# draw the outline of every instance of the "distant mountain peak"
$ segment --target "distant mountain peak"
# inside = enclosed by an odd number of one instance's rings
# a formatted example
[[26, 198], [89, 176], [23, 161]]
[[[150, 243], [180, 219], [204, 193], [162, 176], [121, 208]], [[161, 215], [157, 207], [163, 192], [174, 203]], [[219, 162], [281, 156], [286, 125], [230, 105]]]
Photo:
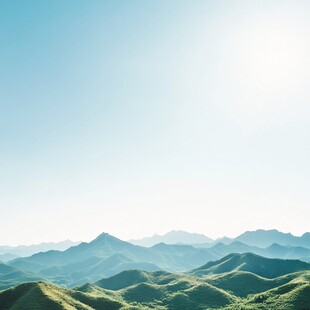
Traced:
[[104, 240], [111, 235], [107, 234], [109, 233], [103, 232], [100, 234], [93, 240], [92, 241]]
[[161, 242], [156, 244], [151, 248], [165, 248], [170, 246], [166, 244], [167, 243]]
[[171, 230], [165, 234], [161, 235], [156, 234], [151, 237], [141, 238], [143, 239], [131, 240], [128, 241], [132, 243], [138, 245], [150, 247], [162, 242], [166, 244], [196, 244], [211, 243], [215, 240], [213, 240], [202, 234], [196, 233], [192, 233], [181, 230]]
[[118, 242], [126, 242], [119, 239], [118, 238], [113, 236], [108, 233], [104, 232], [103, 232], [99, 235], [96, 238], [90, 242], [91, 243], [96, 243], [100, 242], [101, 243]]
[[23, 257], [32, 255], [41, 252], [46, 252], [52, 250], [64, 251], [65, 250], [73, 246], [80, 244], [80, 241], [75, 242], [67, 239], [59, 242], [44, 242], [37, 244], [28, 245], [10, 246], [0, 246], [0, 255], [9, 253], [12, 255]]
[[[301, 246], [307, 246], [303, 240], [308, 238], [306, 237], [297, 237], [289, 233], [284, 233], [279, 231], [275, 229], [267, 230], [261, 229], [253, 231], [247, 231], [238, 236], [238, 237], [234, 239], [249, 245], [253, 245], [264, 248], [270, 246], [273, 242], [284, 246], [288, 245]], [[309, 244], [308, 246], [310, 246], [310, 242]]]
[[110, 253], [122, 251], [123, 248], [128, 247], [132, 247], [133, 245], [129, 243], [111, 235], [105, 232], [104, 232], [99, 235], [93, 240], [86, 245], [87, 248], [97, 249], [99, 252], [106, 253]]

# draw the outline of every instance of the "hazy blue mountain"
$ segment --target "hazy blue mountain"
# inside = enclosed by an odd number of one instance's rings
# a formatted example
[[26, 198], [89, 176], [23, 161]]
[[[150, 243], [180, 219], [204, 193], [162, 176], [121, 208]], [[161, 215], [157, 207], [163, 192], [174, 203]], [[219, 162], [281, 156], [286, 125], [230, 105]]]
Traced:
[[40, 275], [29, 272], [24, 271], [4, 263], [0, 263], [0, 290], [10, 287], [11, 287], [24, 282], [31, 281], [46, 280], [46, 278]]
[[310, 233], [308, 232], [304, 234], [300, 237], [295, 236], [290, 233], [283, 233], [276, 230], [260, 230], [253, 231], [248, 231], [242, 234], [233, 240], [238, 241], [246, 244], [263, 248], [270, 246], [274, 243], [281, 245], [288, 246], [286, 245], [294, 246], [298, 246], [303, 247], [310, 248]]
[[141, 239], [131, 240], [128, 241], [134, 244], [147, 247], [155, 246], [154, 245], [159, 243], [172, 244], [192, 244], [211, 243], [215, 241], [202, 234], [192, 233], [191, 233], [184, 231], [178, 230], [174, 230], [162, 235], [158, 235], [156, 234], [151, 237], [146, 237]]
[[164, 270], [171, 272], [184, 272], [199, 267], [207, 262], [214, 261], [226, 256], [231, 253], [245, 253], [249, 252], [272, 258], [297, 258], [297, 259], [309, 257], [309, 249], [300, 247], [282, 246], [275, 244], [265, 249], [245, 244], [239, 241], [234, 241], [229, 244], [217, 243], [208, 248], [182, 244], [171, 244], [159, 243], [149, 248], [135, 245], [112, 236], [106, 233], [103, 233], [89, 243], [82, 243], [63, 251], [50, 251], [35, 254], [29, 257], [19, 258], [9, 262], [10, 265], [25, 271], [36, 273], [48, 278], [52, 282], [70, 287], [88, 282], [92, 282], [104, 277], [112, 276], [126, 269], [142, 269], [147, 271]]
[[227, 245], [233, 242], [238, 241], [247, 245], [261, 248], [265, 248], [270, 246], [274, 243], [285, 246], [297, 246], [306, 248], [310, 248], [310, 233], [308, 232], [299, 237], [295, 236], [290, 233], [285, 233], [274, 230], [264, 230], [260, 229], [255, 231], [247, 231], [235, 238], [222, 237], [215, 240], [209, 238], [202, 234], [190, 233], [183, 231], [178, 231], [174, 230], [164, 235], [155, 235], [151, 237], [146, 237], [141, 239], [129, 240], [131, 243], [147, 247], [151, 247], [158, 243], [173, 244], [183, 244], [192, 245], [196, 247], [202, 247], [209, 248], [218, 243], [226, 244]]
[[218, 257], [222, 257], [227, 255], [231, 253], [242, 253], [251, 252], [255, 253], [261, 250], [261, 249], [256, 247], [247, 245], [241, 242], [235, 241], [234, 242], [227, 244], [221, 243], [217, 243], [208, 249], [210, 250], [208, 251], [212, 251], [213, 254]]
[[40, 270], [41, 266], [65, 265], [71, 263], [80, 262], [94, 257], [103, 258], [107, 258], [118, 253], [134, 260], [137, 256], [147, 258], [152, 258], [152, 253], [147, 249], [133, 245], [112, 236], [106, 233], [102, 233], [95, 239], [89, 243], [83, 242], [64, 251], [49, 251], [35, 254], [29, 257], [16, 259], [9, 263], [15, 266], [19, 266], [22, 263], [26, 263], [36, 270]]
[[288, 259], [299, 259], [303, 260], [306, 258], [310, 259], [310, 249], [308, 248], [297, 246], [296, 247], [292, 246], [283, 246], [275, 243], [270, 246], [260, 251], [260, 252], [263, 256], [270, 257], [278, 257]]
[[70, 286], [98, 280], [101, 277], [109, 276], [117, 273], [123, 270], [137, 268], [151, 271], [161, 269], [171, 271], [185, 271], [199, 266], [209, 260], [219, 258], [219, 256], [215, 256], [206, 249], [200, 249], [185, 245], [174, 245], [158, 244], [151, 248], [146, 248], [134, 245], [116, 238], [108, 234], [103, 233], [94, 240], [88, 243], [82, 243], [77, 246], [72, 247], [65, 251], [51, 251], [35, 254], [29, 257], [16, 259], [10, 262], [11, 265], [24, 270], [41, 274], [55, 283], [63, 285]]
[[217, 243], [214, 246], [208, 247], [209, 253], [218, 258], [225, 256], [231, 253], [244, 253], [249, 252], [260, 255], [270, 258], [295, 259], [299, 259], [307, 262], [310, 258], [310, 249], [308, 248], [289, 246], [283, 246], [275, 243], [270, 246], [266, 248], [261, 248], [254, 246], [250, 246], [239, 241], [235, 241], [229, 244]]
[[106, 259], [116, 254], [120, 254], [136, 263], [149, 263], [157, 266], [163, 269], [173, 271], [184, 271], [195, 267], [209, 259], [213, 258], [209, 253], [207, 249], [196, 249], [192, 246], [176, 245], [167, 245], [163, 244], [150, 248], [141, 247], [119, 239], [112, 236], [104, 232], [94, 240], [88, 243], [82, 243], [76, 246], [70, 248], [65, 251], [51, 251], [35, 254], [29, 257], [16, 259], [10, 262], [11, 265], [31, 271], [38, 272], [49, 267], [64, 265], [75, 263], [79, 263], [94, 257]]
[[108, 277], [116, 274], [122, 271], [130, 269], [139, 269], [149, 271], [159, 270], [160, 268], [152, 263], [144, 262], [136, 262], [120, 254], [115, 254], [106, 259], [96, 257], [92, 257], [85, 260], [60, 266], [55, 266], [49, 267], [40, 271], [41, 274], [49, 278], [53, 282], [57, 284], [65, 285], [69, 287], [73, 287], [88, 282], [94, 282], [104, 277]]
[[64, 240], [66, 241], [56, 242], [42, 243], [33, 245], [29, 245], [11, 246], [0, 246], [0, 255], [6, 254], [8, 253], [21, 257], [25, 257], [30, 256], [36, 253], [49, 251], [50, 250], [57, 250], [62, 251], [80, 243], [81, 242], [76, 242], [69, 240]]
[[275, 245], [265, 249], [247, 245], [239, 241], [235, 241], [229, 244], [217, 243], [212, 246], [207, 248], [182, 244], [171, 244], [159, 243], [149, 248], [138, 246], [114, 237], [106, 233], [103, 233], [89, 243], [81, 243], [64, 251], [51, 251], [35, 254], [29, 257], [19, 258], [9, 262], [10, 265], [16, 267], [25, 271], [37, 273], [49, 278], [54, 283], [71, 287], [74, 285], [95, 281], [103, 277], [111, 276], [121, 271], [128, 269], [143, 269], [149, 271], [159, 270], [160, 269], [172, 272], [181, 272], [190, 270], [196, 268], [209, 261], [217, 260], [231, 253], [243, 253], [250, 252], [269, 257], [288, 258], [293, 258], [308, 257], [309, 251], [305, 248], [298, 248]]
[[16, 255], [11, 253], [7, 253], [5, 254], [0, 254], [0, 262], [7, 262], [14, 259], [18, 258], [19, 256]]
[[221, 238], [216, 239], [215, 238], [214, 243], [220, 243], [229, 244], [235, 240], [233, 238], [223, 237]]

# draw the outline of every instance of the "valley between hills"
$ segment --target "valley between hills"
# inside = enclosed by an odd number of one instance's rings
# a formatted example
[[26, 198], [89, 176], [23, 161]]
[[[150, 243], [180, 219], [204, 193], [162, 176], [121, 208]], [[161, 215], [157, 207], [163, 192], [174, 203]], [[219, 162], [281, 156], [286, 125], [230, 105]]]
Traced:
[[299, 237], [273, 230], [267, 231], [260, 230], [253, 232], [246, 232], [234, 239], [212, 240], [202, 235], [174, 231], [162, 236], [155, 235], [153, 239], [123, 241], [104, 232], [89, 243], [84, 242], [74, 245], [64, 250], [50, 250], [23, 257], [19, 257], [0, 263], [0, 309], [157, 309], [289, 309], [310, 310], [310, 251], [309, 232]]

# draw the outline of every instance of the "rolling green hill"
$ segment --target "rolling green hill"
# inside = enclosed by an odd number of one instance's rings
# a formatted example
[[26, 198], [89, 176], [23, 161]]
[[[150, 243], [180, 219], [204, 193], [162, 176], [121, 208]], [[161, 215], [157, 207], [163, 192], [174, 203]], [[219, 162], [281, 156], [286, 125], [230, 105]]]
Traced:
[[94, 309], [108, 309], [113, 310], [134, 308], [127, 305], [123, 302], [113, 299], [101, 292], [100, 296], [62, 288], [43, 282], [31, 282], [29, 283], [25, 283], [13, 288], [0, 292], [0, 301], [1, 309], [6, 310], [6, 309], [15, 310], [21, 309], [26, 310], [45, 309], [43, 310], [72, 309], [83, 309], [87, 310]]
[[276, 287], [287, 283], [296, 278], [305, 272], [298, 272], [285, 275], [273, 279], [269, 279], [262, 277], [250, 272], [240, 271], [233, 271], [226, 273], [212, 276], [207, 278], [206, 281], [211, 284], [215, 286], [231, 292], [235, 295], [241, 297], [245, 297], [252, 294], [263, 292]]
[[122, 299], [131, 304], [139, 303], [140, 305], [158, 308], [163, 307], [163, 309], [182, 309], [182, 305], [187, 304], [190, 309], [206, 309], [207, 307], [216, 308], [234, 303], [238, 298], [223, 290], [207, 283], [203, 280], [184, 274], [174, 274], [162, 271], [152, 272], [148, 272], [137, 270], [128, 270], [109, 278], [100, 280], [90, 287], [88, 285], [77, 288], [84, 292], [94, 291], [94, 287], [97, 287], [97, 291], [101, 289], [112, 290], [118, 294]]
[[[145, 272], [137, 270], [125, 271], [115, 276], [105, 279], [103, 279], [92, 285], [88, 285], [78, 288], [76, 290], [95, 292], [111, 290], [118, 296], [123, 300], [130, 304], [159, 309], [254, 309], [310, 310], [310, 296], [309, 292], [310, 278], [310, 271], [301, 271], [287, 274], [271, 279], [264, 278], [250, 272], [236, 271], [198, 278], [187, 274], [173, 274], [165, 272]], [[296, 261], [290, 261], [294, 265]]]
[[214, 275], [206, 275], [199, 277], [189, 274], [176, 274], [163, 271], [148, 272], [139, 270], [127, 270], [116, 275], [96, 282], [77, 287], [73, 289], [65, 289], [49, 283], [41, 282], [24, 283], [12, 288], [0, 291], [0, 310], [61, 309], [85, 309], [108, 310], [143, 309], [179, 310], [194, 310], [217, 309], [227, 310], [256, 309], [268, 310], [272, 309], [291, 310], [310, 310], [310, 271], [301, 271], [290, 273], [271, 279], [264, 278], [252, 273], [243, 271], [235, 271]]
[[244, 302], [244, 305], [255, 305], [255, 309], [274, 309], [297, 310], [310, 310], [310, 282], [296, 282], [292, 281], [292, 282], [286, 284], [270, 290], [263, 293], [254, 295]]
[[246, 271], [251, 272], [263, 277], [268, 278], [273, 278], [290, 273], [303, 270], [310, 270], [310, 264], [303, 261], [295, 260], [272, 259], [249, 253], [243, 254], [230, 254], [219, 260], [218, 261], [210, 262], [192, 271], [191, 273], [197, 276], [217, 274], [234, 271]]

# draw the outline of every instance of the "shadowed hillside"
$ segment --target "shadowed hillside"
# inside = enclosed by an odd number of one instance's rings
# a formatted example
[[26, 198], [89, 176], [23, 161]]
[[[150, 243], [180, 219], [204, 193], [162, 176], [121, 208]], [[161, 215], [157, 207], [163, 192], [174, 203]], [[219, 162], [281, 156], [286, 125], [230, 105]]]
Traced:
[[[122, 299], [129, 303], [137, 302], [145, 306], [162, 307], [169, 309], [181, 309], [184, 304], [183, 298], [190, 309], [204, 309], [207, 307], [216, 308], [230, 304], [236, 301], [236, 297], [220, 289], [194, 277], [182, 274], [174, 274], [162, 271], [154, 272], [148, 272], [136, 270], [129, 270], [107, 279], [103, 279], [94, 284], [99, 288], [112, 290], [121, 296]], [[94, 290], [94, 286], [85, 285], [77, 289], [86, 292]]]
[[305, 272], [300, 272], [288, 274], [277, 278], [269, 279], [262, 277], [250, 272], [240, 271], [233, 271], [226, 273], [212, 276], [207, 278], [206, 281], [211, 284], [215, 286], [231, 292], [237, 296], [244, 297], [248, 295], [266, 291], [268, 290], [287, 283], [301, 275]]
[[246, 253], [244, 254], [231, 254], [217, 261], [208, 263], [203, 266], [192, 271], [192, 273], [198, 276], [205, 275], [217, 274], [234, 271], [246, 271], [251, 272], [263, 277], [268, 278], [274, 278], [285, 274], [303, 270], [310, 270], [310, 264], [308, 263], [295, 260], [270, 259], [250, 253]]

